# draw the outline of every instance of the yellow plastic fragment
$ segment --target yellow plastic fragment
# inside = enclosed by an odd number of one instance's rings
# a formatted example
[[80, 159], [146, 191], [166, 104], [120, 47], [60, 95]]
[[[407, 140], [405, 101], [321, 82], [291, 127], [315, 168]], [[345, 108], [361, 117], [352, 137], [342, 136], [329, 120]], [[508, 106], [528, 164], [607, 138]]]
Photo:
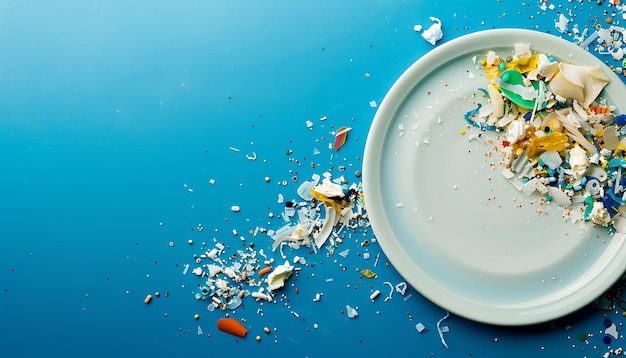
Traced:
[[617, 144], [613, 152], [613, 156], [619, 156], [625, 153], [626, 153], [626, 139], [621, 139]]
[[325, 205], [329, 206], [329, 205], [333, 207], [337, 213], [341, 213], [342, 211], [341, 206], [335, 201], [316, 191], [312, 188], [311, 187], [310, 191], [312, 195], [316, 200], [321, 201]]
[[546, 151], [554, 151], [561, 152], [567, 148], [568, 144], [568, 137], [566, 134], [559, 132], [553, 132], [542, 136], [533, 138], [526, 149], [526, 153], [529, 158], [533, 159], [542, 153]]
[[372, 270], [368, 269], [363, 269], [361, 272], [361, 274], [365, 277], [369, 279], [374, 278], [376, 275]]
[[[517, 59], [509, 62], [505, 62], [506, 64], [505, 70], [514, 70], [522, 74], [525, 74], [531, 71], [536, 69], [539, 60], [539, 56], [535, 54], [530, 57]], [[491, 81], [493, 77], [499, 77], [501, 73], [500, 69], [498, 67], [499, 62], [504, 60], [502, 59], [498, 60], [492, 65], [487, 65], [486, 62], [486, 57], [481, 63], [490, 81]]]
[[531, 71], [537, 68], [537, 65], [539, 60], [539, 56], [535, 54], [530, 57], [517, 59], [507, 63], [506, 69], [513, 69], [523, 74]]

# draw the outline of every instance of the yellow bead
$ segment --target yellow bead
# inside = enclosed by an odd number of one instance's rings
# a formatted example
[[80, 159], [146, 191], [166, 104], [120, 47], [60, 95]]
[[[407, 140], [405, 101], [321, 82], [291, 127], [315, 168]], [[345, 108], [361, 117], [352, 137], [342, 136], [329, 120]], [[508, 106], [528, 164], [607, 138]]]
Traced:
[[200, 318], [199, 314], [195, 314], [194, 317], [194, 319], [198, 320]]
[[260, 341], [261, 340], [261, 336], [257, 335], [255, 339], [257, 340], [255, 341]]

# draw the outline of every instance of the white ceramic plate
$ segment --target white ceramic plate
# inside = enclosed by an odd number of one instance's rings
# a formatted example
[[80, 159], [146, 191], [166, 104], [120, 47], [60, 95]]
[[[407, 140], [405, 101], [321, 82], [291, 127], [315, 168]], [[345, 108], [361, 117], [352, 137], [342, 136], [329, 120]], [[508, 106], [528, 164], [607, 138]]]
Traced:
[[518, 191], [491, 165], [493, 158], [486, 157], [492, 146], [478, 141], [470, 141], [459, 132], [467, 126], [463, 115], [485, 99], [473, 98], [479, 87], [486, 88], [488, 81], [476, 63], [492, 50], [502, 57], [513, 54], [514, 43], [528, 43], [534, 52], [543, 53], [580, 65], [601, 66], [612, 81], [600, 95], [617, 107], [616, 113], [626, 113], [626, 90], [622, 81], [593, 55], [571, 43], [555, 36], [528, 30], [500, 29], [470, 34], [443, 44], [422, 57], [403, 73], [384, 98], [373, 121], [366, 144], [363, 167], [363, 180], [365, 201], [375, 235], [392, 264], [411, 285], [428, 299], [453, 313], [473, 320], [500, 325], [525, 325], [551, 320], [575, 311], [604, 293], [626, 270], [626, 245], [623, 235], [611, 235], [604, 229], [562, 220], [562, 211], [553, 205], [540, 205], [538, 200]]

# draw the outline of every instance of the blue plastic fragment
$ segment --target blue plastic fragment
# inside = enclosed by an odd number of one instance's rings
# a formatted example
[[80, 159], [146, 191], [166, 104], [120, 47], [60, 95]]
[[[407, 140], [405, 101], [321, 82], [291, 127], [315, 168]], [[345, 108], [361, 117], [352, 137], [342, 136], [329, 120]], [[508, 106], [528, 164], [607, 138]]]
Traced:
[[471, 110], [467, 112], [464, 116], [465, 120], [471, 125], [482, 130], [497, 130], [496, 126], [488, 125], [483, 125], [476, 122], [472, 119], [472, 116], [476, 115], [481, 107], [481, 104], [479, 103], [476, 109]]
[[626, 160], [622, 157], [618, 157], [620, 158], [615, 158], [611, 159], [608, 163], [608, 167], [611, 168], [615, 168], [626, 165]]
[[614, 123], [619, 126], [626, 124], [626, 114], [620, 114], [614, 119]]

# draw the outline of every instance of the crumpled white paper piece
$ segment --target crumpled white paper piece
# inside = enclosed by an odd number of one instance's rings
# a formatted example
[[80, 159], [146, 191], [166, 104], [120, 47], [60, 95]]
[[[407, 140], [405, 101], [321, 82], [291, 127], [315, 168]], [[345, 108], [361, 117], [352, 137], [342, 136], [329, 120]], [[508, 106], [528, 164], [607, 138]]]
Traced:
[[430, 20], [434, 22], [429, 28], [422, 33], [422, 37], [428, 42], [432, 45], [435, 45], [437, 41], [441, 40], [443, 36], [442, 27], [441, 21], [435, 17], [430, 17]]

